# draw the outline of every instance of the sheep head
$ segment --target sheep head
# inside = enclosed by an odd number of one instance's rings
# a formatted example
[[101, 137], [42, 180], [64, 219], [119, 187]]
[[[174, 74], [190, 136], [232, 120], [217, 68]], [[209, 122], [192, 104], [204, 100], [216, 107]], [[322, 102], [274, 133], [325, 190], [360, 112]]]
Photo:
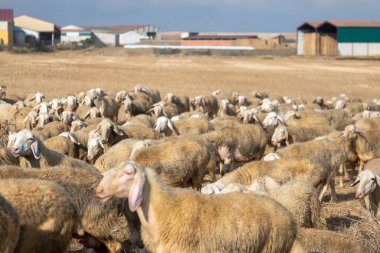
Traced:
[[22, 157], [33, 155], [35, 159], [40, 159], [39, 142], [38, 138], [29, 130], [27, 129], [23, 129], [17, 133], [12, 137], [15, 138], [11, 141], [13, 142], [11, 152], [14, 157], [24, 156]]
[[89, 161], [93, 161], [95, 158], [99, 157], [102, 152], [104, 151], [105, 147], [101, 140], [100, 135], [93, 131], [88, 135], [90, 135], [87, 145], [88, 150], [87, 154], [87, 158]]
[[355, 199], [361, 199], [365, 197], [367, 195], [373, 192], [376, 188], [376, 187], [380, 185], [380, 176], [371, 170], [363, 170], [358, 176], [355, 180], [354, 183], [350, 186], [354, 186], [358, 184], [358, 187], [355, 195]]
[[43, 103], [42, 102], [45, 97], [41, 92], [37, 92], [30, 100], [31, 101], [35, 100], [37, 104]]
[[78, 102], [75, 96], [68, 96], [67, 99], [67, 110], [72, 111], [73, 111], [77, 108], [78, 104]]
[[84, 122], [80, 120], [73, 120], [75, 121], [71, 122], [71, 125], [70, 132], [75, 132], [83, 128], [87, 127], [87, 124]]
[[125, 90], [121, 91], [117, 92], [117, 93], [115, 97], [115, 101], [120, 104], [124, 102], [126, 98], [127, 94], [128, 93]]
[[157, 118], [156, 122], [154, 126], [155, 131], [159, 133], [165, 132], [168, 128], [174, 132], [175, 132], [175, 130], [173, 124], [171, 120], [165, 116], [160, 116], [162, 117]]
[[49, 123], [51, 118], [50, 119], [50, 115], [47, 113], [40, 113], [37, 117], [36, 119], [38, 122], [41, 128], [42, 127], [43, 127]]
[[342, 141], [349, 141], [355, 139], [357, 136], [357, 131], [354, 125], [351, 124], [351, 125], [346, 126], [344, 130], [341, 135]]
[[263, 122], [263, 126], [265, 127], [279, 125], [277, 124], [281, 124], [285, 125], [285, 124], [281, 117], [275, 112], [270, 112], [265, 118]]
[[73, 112], [71, 111], [65, 111], [61, 113], [60, 119], [61, 121], [69, 125], [73, 122], [76, 118]]
[[124, 135], [124, 134], [114, 122], [107, 118], [105, 118], [99, 123], [95, 131], [100, 134], [100, 139], [103, 144], [106, 144], [110, 142], [111, 137], [112, 133], [114, 133], [118, 135]]
[[289, 135], [288, 131], [286, 127], [282, 125], [279, 125], [275, 130], [272, 136], [272, 137], [271, 141], [272, 145], [276, 146], [280, 146], [282, 142], [284, 142], [285, 141], [288, 146], [289, 144], [288, 139], [289, 141]]
[[141, 204], [142, 203], [144, 186], [146, 182], [146, 169], [141, 165], [135, 162], [131, 161], [126, 161], [107, 171], [103, 173], [103, 177], [96, 190], [96, 195], [104, 202], [111, 198], [113, 196], [120, 198], [128, 198], [128, 204], [131, 211], [136, 211]]

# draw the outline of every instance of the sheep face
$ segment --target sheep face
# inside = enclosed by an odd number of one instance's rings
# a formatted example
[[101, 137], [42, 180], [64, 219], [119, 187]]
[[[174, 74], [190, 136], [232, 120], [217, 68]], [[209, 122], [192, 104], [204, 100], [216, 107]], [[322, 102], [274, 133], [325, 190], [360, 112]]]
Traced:
[[38, 120], [40, 127], [44, 127], [46, 125], [50, 122], [50, 117], [48, 113], [40, 113], [40, 115], [35, 119]]
[[22, 100], [18, 101], [12, 106], [16, 109], [20, 109], [26, 107], [26, 103], [25, 105], [24, 101], [20, 101]]
[[80, 120], [76, 120], [72, 122], [71, 121], [71, 125], [70, 132], [75, 132], [81, 129], [86, 127], [87, 125], [86, 123]]
[[90, 138], [89, 138], [87, 146], [88, 146], [88, 148], [87, 159], [90, 161], [94, 160], [97, 157], [102, 153], [105, 147], [100, 139], [100, 136], [95, 134]]
[[275, 146], [279, 145], [283, 142], [286, 141], [287, 143], [289, 136], [288, 137], [288, 132], [286, 128], [287, 127], [282, 126], [278, 126], [275, 130], [271, 140], [271, 143]]
[[373, 192], [380, 183], [380, 176], [374, 173], [373, 171], [369, 170], [363, 170], [358, 176], [355, 180], [352, 186], [358, 184], [358, 187], [355, 195], [355, 199], [361, 199], [365, 197], [367, 195]]
[[66, 108], [70, 111], [74, 111], [77, 106], [77, 100], [75, 96], [68, 96], [67, 99], [67, 107], [69, 108]]
[[96, 132], [100, 134], [100, 139], [103, 144], [109, 143], [111, 136], [111, 135], [113, 132], [117, 134], [118, 135], [124, 135], [124, 134], [116, 125], [116, 124], [109, 119], [105, 118], [107, 119], [103, 119], [99, 124], [96, 130]]
[[355, 139], [357, 135], [355, 130], [355, 126], [353, 125], [349, 125], [345, 127], [345, 129], [342, 134], [342, 140], [345, 141], [349, 141]]
[[24, 119], [23, 121], [24, 123], [29, 122], [32, 128], [36, 127], [38, 121], [37, 119], [38, 115], [37, 111], [33, 110], [31, 110]]
[[99, 185], [96, 190], [97, 196], [104, 202], [113, 196], [121, 198], [128, 198], [129, 207], [131, 211], [135, 211], [140, 205], [142, 201], [143, 195], [143, 189], [146, 179], [144, 167], [132, 161], [126, 161], [107, 171], [103, 175], [103, 177]]
[[279, 122], [283, 124], [285, 123], [280, 119], [279, 115], [275, 112], [270, 112], [266, 117], [263, 122], [263, 126], [265, 127], [277, 125]]
[[45, 97], [41, 92], [37, 92], [30, 100], [31, 101], [35, 100], [37, 104], [43, 103], [42, 102]]
[[117, 92], [117, 93], [115, 97], [115, 101], [120, 104], [126, 99], [127, 93], [126, 91], [121, 91]]
[[287, 111], [284, 116], [284, 119], [285, 121], [295, 119], [300, 119], [301, 117], [296, 111], [290, 110], [291, 111]]
[[36, 159], [40, 159], [38, 144], [38, 140], [30, 130], [24, 129], [17, 133], [14, 137], [14, 142], [12, 146], [11, 152], [14, 157], [24, 156], [30, 156], [33, 154]]
[[64, 111], [61, 116], [60, 119], [63, 122], [69, 125], [70, 124], [75, 120], [75, 117], [73, 112], [69, 111]]
[[175, 103], [176, 98], [173, 93], [168, 93], [165, 98], [164, 101], [168, 103]]

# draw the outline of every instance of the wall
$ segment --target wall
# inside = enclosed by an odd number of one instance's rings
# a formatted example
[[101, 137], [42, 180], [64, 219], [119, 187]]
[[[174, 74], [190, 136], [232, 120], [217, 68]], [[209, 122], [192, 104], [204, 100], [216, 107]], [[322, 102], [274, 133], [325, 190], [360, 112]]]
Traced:
[[336, 56], [337, 54], [337, 43], [336, 39], [337, 37], [336, 33], [324, 33], [320, 34], [320, 55], [325, 56]]
[[61, 34], [61, 43], [65, 43], [80, 42], [87, 39], [91, 39], [92, 35], [91, 36], [91, 32], [76, 32], [62, 31]]
[[120, 34], [119, 37], [119, 41], [120, 45], [122, 45], [135, 44], [140, 43], [141, 39], [147, 39], [149, 38], [145, 36], [141, 36], [141, 35], [134, 32], [126, 32], [128, 33]]
[[22, 28], [18, 27], [15, 27], [14, 32], [14, 40], [16, 45], [25, 45], [27, 44], [26, 41], [25, 42], [27, 36], [30, 35], [35, 37], [38, 42], [39, 38], [39, 33], [37, 32]]
[[93, 32], [93, 34], [92, 38], [95, 44], [99, 45], [108, 46], [118, 46], [119, 44], [119, 35], [115, 34], [109, 33]]
[[341, 43], [370, 43], [368, 42], [376, 43], [380, 43], [380, 27], [340, 27], [342, 28], [338, 28], [338, 42]]
[[380, 54], [380, 43], [338, 43], [338, 55], [341, 56], [379, 56]]
[[12, 47], [13, 45], [13, 22], [0, 22], [0, 45]]
[[182, 40], [181, 43], [181, 45], [198, 46], [232, 46], [232, 45], [234, 41], [232, 40]]

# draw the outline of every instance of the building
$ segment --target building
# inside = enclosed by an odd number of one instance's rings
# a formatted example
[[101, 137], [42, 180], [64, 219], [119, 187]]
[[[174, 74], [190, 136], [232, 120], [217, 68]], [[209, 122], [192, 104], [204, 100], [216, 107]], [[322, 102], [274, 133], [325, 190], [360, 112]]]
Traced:
[[14, 18], [14, 40], [17, 45], [34, 45], [38, 44], [47, 45], [53, 45], [59, 42], [60, 36], [60, 28], [56, 24], [52, 23], [42, 20], [34, 18], [29, 16], [24, 15]]
[[309, 55], [332, 56], [367, 56], [380, 55], [380, 21], [327, 21], [323, 22], [307, 22], [297, 28], [297, 49], [298, 55]]
[[161, 39], [161, 30], [155, 26], [149, 25], [102, 25], [98, 26], [91, 26], [86, 28], [92, 31], [93, 35], [93, 40], [95, 44], [109, 46], [116, 46], [130, 44], [130, 42], [134, 41], [137, 43], [144, 39], [152, 40]]
[[92, 32], [82, 27], [71, 25], [67, 26], [65, 26], [61, 28], [61, 35], [60, 39], [61, 43], [65, 44], [78, 43], [83, 42], [87, 40], [92, 40]]
[[189, 36], [182, 39], [181, 44], [181, 45], [186, 46], [236, 46], [237, 44], [236, 42], [240, 40], [251, 40], [258, 39], [258, 36], [254, 35], [196, 35], [192, 36]]
[[300, 55], [318, 55], [318, 46], [319, 36], [317, 30], [319, 26], [323, 22], [313, 21], [311, 22], [306, 22], [299, 27], [298, 26], [297, 33], [297, 54]]
[[11, 9], [0, 9], [0, 48], [1, 46], [12, 47], [13, 45], [13, 25], [14, 27], [13, 19], [14, 11]]

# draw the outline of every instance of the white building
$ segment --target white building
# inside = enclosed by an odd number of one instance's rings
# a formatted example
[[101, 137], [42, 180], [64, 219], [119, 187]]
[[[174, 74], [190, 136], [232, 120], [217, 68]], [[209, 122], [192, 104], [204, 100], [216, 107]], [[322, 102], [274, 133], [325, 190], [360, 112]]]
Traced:
[[85, 29], [85, 28], [77, 26], [71, 25], [60, 28], [62, 29], [61, 30], [61, 43], [68, 44], [73, 43], [77, 43], [92, 39], [92, 32]]
[[141, 42], [141, 40], [147, 40], [150, 38], [146, 36], [143, 36], [133, 31], [129, 31], [124, 33], [119, 34], [119, 44], [122, 45], [126, 45], [137, 44]]

